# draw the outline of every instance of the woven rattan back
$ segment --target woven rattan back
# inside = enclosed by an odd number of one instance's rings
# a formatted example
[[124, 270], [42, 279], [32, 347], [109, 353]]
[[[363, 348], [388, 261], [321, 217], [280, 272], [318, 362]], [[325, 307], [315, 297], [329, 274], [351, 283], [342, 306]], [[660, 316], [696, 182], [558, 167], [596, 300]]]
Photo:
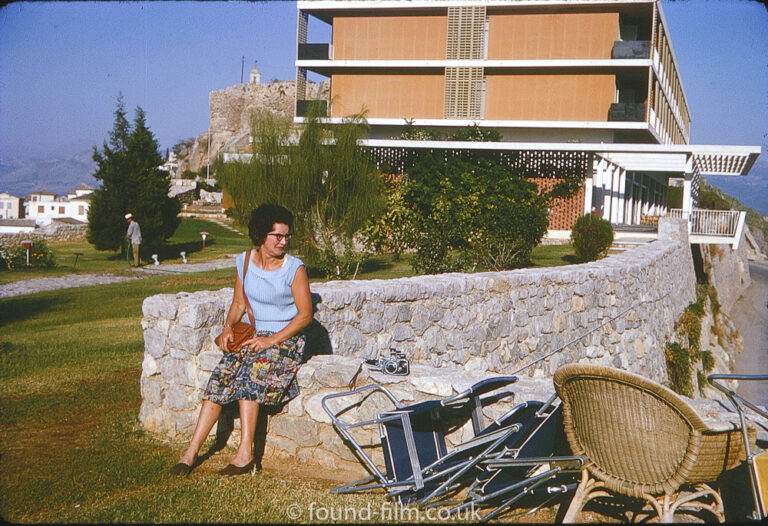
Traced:
[[693, 409], [672, 391], [643, 377], [623, 371], [595, 365], [571, 364], [559, 368], [554, 377], [556, 391], [563, 401], [565, 432], [574, 454], [584, 454], [591, 460], [590, 471], [610, 489], [619, 493], [638, 497], [645, 493], [653, 494], [674, 493], [690, 473], [695, 463], [701, 444], [701, 431], [707, 427]]

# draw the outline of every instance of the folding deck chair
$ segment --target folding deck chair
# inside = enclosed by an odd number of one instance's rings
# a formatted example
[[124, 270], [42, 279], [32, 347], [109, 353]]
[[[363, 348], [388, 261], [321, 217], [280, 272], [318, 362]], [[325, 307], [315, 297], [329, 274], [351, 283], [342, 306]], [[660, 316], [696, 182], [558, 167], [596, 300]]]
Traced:
[[[335, 427], [372, 475], [363, 479], [335, 488], [333, 493], [346, 493], [378, 488], [383, 488], [403, 502], [413, 501], [406, 494], [410, 492], [419, 492], [425, 489], [425, 470], [448, 455], [444, 436], [456, 427], [461, 415], [469, 412], [475, 435], [479, 435], [483, 428], [482, 400], [481, 396], [498, 390], [516, 381], [517, 377], [496, 377], [479, 382], [455, 397], [441, 400], [430, 400], [410, 405], [404, 405], [387, 389], [377, 384], [371, 384], [346, 392], [327, 395], [320, 402]], [[382, 394], [391, 403], [392, 409], [379, 411], [377, 418], [351, 423], [339, 417], [361, 402], [335, 410], [328, 407], [329, 400], [350, 397], [369, 399], [376, 393]], [[385, 466], [383, 470], [377, 466], [352, 435], [352, 429], [378, 425]], [[513, 429], [505, 429], [500, 433], [509, 433]]]
[[[512, 491], [527, 492], [553, 478], [561, 471], [562, 467], [540, 471], [550, 463], [560, 412], [553, 404], [554, 396], [547, 402], [524, 402], [485, 427], [482, 411], [484, 402], [500, 399], [505, 393], [489, 395], [515, 382], [517, 377], [496, 377], [479, 382], [460, 394], [447, 399], [422, 402], [407, 406], [401, 405], [390, 392], [380, 385], [371, 384], [349, 392], [327, 395], [321, 402], [336, 428], [372, 474], [368, 477], [333, 489], [333, 493], [345, 493], [383, 487], [391, 498], [397, 498], [402, 504], [413, 503], [423, 506], [437, 506], [449, 503], [447, 499], [468, 488], [470, 495], [458, 509], [474, 504], [491, 505], [502, 495], [508, 496]], [[339, 418], [349, 407], [336, 411], [329, 409], [327, 403], [330, 399], [364, 394], [369, 396], [375, 392], [382, 392], [395, 408], [379, 412], [377, 418], [350, 424]], [[353, 428], [378, 424], [385, 467], [380, 470], [350, 433]], [[447, 452], [444, 434], [467, 421], [467, 412], [471, 415], [474, 437]], [[486, 464], [492, 460], [510, 459], [522, 455], [542, 456], [524, 466], [522, 458], [516, 466]], [[528, 474], [538, 469], [536, 478], [527, 482]]]

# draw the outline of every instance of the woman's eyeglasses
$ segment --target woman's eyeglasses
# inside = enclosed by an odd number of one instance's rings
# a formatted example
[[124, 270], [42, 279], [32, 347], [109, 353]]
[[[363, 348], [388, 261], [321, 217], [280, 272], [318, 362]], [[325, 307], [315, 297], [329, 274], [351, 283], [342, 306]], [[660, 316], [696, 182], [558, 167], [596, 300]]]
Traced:
[[292, 235], [290, 234], [270, 233], [269, 232], [268, 236], [273, 236], [279, 242], [283, 241], [284, 239], [287, 243], [291, 239]]

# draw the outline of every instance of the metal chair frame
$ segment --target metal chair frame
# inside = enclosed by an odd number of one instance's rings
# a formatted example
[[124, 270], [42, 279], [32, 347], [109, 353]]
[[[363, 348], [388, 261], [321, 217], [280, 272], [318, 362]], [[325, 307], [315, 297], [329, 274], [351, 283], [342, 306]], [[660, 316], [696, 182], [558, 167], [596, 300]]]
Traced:
[[748, 431], [745, 413], [746, 408], [748, 408], [765, 418], [768, 418], [768, 412], [742, 397], [731, 389], [717, 382], [717, 380], [760, 381], [764, 381], [768, 380], [768, 375], [721, 374], [712, 374], [707, 377], [711, 385], [725, 394], [734, 406], [739, 416], [740, 429], [743, 435], [746, 452], [746, 460], [750, 477], [750, 487], [755, 506], [752, 517], [756, 520], [764, 520], [768, 511], [762, 507], [760, 498], [758, 494], [758, 486], [757, 475], [754, 468], [754, 459], [756, 454], [752, 449], [748, 435]]

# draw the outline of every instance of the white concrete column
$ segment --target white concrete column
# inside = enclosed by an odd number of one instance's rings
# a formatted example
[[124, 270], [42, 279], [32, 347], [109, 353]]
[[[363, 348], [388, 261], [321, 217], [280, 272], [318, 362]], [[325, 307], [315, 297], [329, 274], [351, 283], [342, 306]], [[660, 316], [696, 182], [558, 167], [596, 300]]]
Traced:
[[624, 215], [626, 224], [634, 224], [633, 215], [634, 191], [633, 193], [634, 185], [634, 172], [629, 172], [626, 174], [625, 187], [625, 210]]
[[610, 219], [611, 223], [619, 223], [619, 211], [620, 213], [619, 197], [621, 170], [617, 165], [612, 165], [611, 175], [612, 173], [611, 182], [611, 191], [610, 195], [611, 199], [610, 208]]
[[650, 183], [648, 174], [643, 174], [642, 177], [641, 195], [642, 203], [642, 215], [648, 215], [648, 203], [650, 199]]
[[619, 168], [618, 172], [619, 186], [618, 199], [617, 222], [620, 223], [625, 223], [626, 215], [626, 184], [627, 172], [623, 168]]
[[585, 179], [585, 190], [583, 212], [584, 215], [591, 213], [592, 206], [593, 192], [593, 188], [595, 176], [595, 171], [593, 167], [593, 174]]
[[[605, 159], [601, 157], [594, 164], [594, 176], [593, 189], [594, 195], [593, 199], [594, 206], [597, 206], [599, 212], [602, 216], [601, 205], [602, 197], [604, 194], [603, 182], [604, 178]], [[593, 205], [591, 202], [590, 204], [590, 213]]]
[[693, 209], [691, 192], [692, 180], [688, 178], [688, 174], [686, 174], [686, 178], [683, 184], [683, 198], [682, 207], [684, 215], [691, 213]]

